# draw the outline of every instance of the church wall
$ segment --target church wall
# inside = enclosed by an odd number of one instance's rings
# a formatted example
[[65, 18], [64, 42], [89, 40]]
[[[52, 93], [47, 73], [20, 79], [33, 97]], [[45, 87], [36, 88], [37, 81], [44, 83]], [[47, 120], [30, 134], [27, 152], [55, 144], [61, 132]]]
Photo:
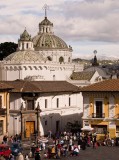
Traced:
[[16, 70], [17, 71], [13, 70], [7, 70], [6, 75], [6, 80], [14, 80], [19, 79], [19, 72]]
[[[57, 50], [53, 51], [47, 50], [48, 51], [45, 50], [43, 51], [39, 51], [39, 54], [42, 54], [45, 58], [50, 57], [51, 57], [53, 63], [54, 62], [59, 62], [59, 58], [62, 57], [63, 57], [65, 63], [71, 62], [72, 60], [72, 53], [68, 51], [63, 51]], [[70, 57], [70, 62], [69, 60]]]
[[2, 78], [4, 80], [10, 80], [23, 79], [25, 78], [33, 80], [66, 80], [71, 75], [74, 70], [82, 71], [83, 70], [83, 66], [82, 65], [70, 64], [66, 63], [68, 64], [52, 63], [53, 62], [42, 63], [35, 63], [31, 62], [24, 64], [14, 64], [14, 65], [9, 62], [10, 63], [5, 64], [3, 69], [4, 75]]
[[[46, 134], [48, 130], [52, 130], [53, 133], [55, 133], [56, 129], [56, 121], [59, 121], [60, 123], [60, 128], [62, 131], [64, 130], [67, 123], [68, 122], [74, 122], [75, 120], [80, 121], [81, 121], [81, 115], [79, 114], [82, 114], [82, 100], [79, 100], [80, 96], [81, 98], [82, 96], [78, 94], [80, 93], [76, 94], [63, 94], [59, 93], [62, 95], [53, 94], [55, 95], [50, 94], [52, 95], [41, 95], [37, 101], [39, 101], [41, 108], [42, 112], [41, 113], [41, 119], [42, 125], [44, 130], [40, 132], [44, 132]], [[47, 99], [47, 108], [45, 108], [45, 99]], [[57, 109], [57, 99], [59, 99], [59, 106]], [[70, 105], [69, 107], [69, 97], [71, 98]], [[47, 121], [47, 126], [44, 125], [45, 121]]]

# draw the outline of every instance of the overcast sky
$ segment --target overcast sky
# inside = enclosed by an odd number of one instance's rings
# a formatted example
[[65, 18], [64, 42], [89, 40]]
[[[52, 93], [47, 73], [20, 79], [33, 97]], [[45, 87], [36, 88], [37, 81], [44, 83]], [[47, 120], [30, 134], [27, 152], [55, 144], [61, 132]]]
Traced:
[[73, 46], [73, 57], [93, 57], [93, 51], [97, 49], [97, 57], [105, 56], [110, 57], [119, 57], [119, 0], [0, 0], [0, 43], [8, 41], [17, 43], [19, 37], [26, 27], [27, 31], [34, 37], [38, 32], [38, 23], [44, 19], [44, 12], [43, 7], [46, 3], [49, 7], [47, 14], [48, 19], [54, 24], [54, 34], [58, 36], [64, 40], [67, 44]]

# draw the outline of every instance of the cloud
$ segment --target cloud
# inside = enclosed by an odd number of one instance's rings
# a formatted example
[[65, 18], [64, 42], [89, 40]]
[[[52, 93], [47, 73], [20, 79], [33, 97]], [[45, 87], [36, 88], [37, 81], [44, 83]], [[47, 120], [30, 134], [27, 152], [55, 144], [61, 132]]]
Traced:
[[[0, 15], [0, 35], [1, 39], [0, 42], [4, 40], [5, 41], [10, 41], [11, 36], [11, 41], [15, 40], [17, 43], [17, 40], [24, 29], [26, 27], [29, 33], [33, 36], [37, 34], [39, 30], [38, 27], [39, 22], [43, 20], [44, 16], [44, 12], [43, 7], [45, 3], [49, 5], [48, 15], [48, 19], [54, 24], [54, 33], [63, 39], [68, 43], [75, 47], [74, 49], [77, 53], [78, 48], [81, 52], [81, 50], [79, 46], [80, 42], [85, 42], [84, 48], [81, 47], [85, 54], [85, 47], [87, 48], [87, 54], [91, 48], [88, 46], [86, 47], [87, 41], [91, 41], [94, 45], [92, 45], [94, 48], [95, 42], [97, 43], [104, 42], [108, 42], [109, 49], [112, 51], [111, 46], [115, 47], [115, 52], [118, 52], [118, 46], [112, 45], [109, 45], [115, 43], [118, 45], [119, 39], [119, 23], [118, 19], [119, 15], [119, 0], [39, 0], [33, 0], [35, 1], [29, 0], [1, 0], [0, 3], [1, 14]], [[98, 43], [96, 46], [102, 47]], [[105, 46], [106, 50], [108, 48]]]

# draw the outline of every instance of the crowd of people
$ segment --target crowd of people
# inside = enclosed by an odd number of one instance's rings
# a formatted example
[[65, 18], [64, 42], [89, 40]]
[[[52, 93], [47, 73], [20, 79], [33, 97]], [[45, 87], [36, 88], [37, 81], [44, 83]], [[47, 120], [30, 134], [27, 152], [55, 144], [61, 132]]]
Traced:
[[45, 142], [43, 142], [37, 143], [37, 147], [36, 147], [34, 142], [31, 147], [31, 152], [30, 156], [34, 157], [36, 151], [34, 150], [36, 149], [43, 153], [44, 153], [44, 158], [48, 158], [48, 159], [52, 158], [56, 158], [58, 159], [62, 157], [62, 156], [66, 157], [67, 156], [79, 156], [81, 148], [83, 150], [85, 150], [87, 146], [88, 147], [97, 148], [98, 144], [97, 145], [96, 135], [88, 134], [84, 134], [83, 132], [79, 133], [80, 132], [74, 133], [68, 132], [64, 132], [60, 134], [58, 133], [54, 136], [50, 135], [49, 141], [46, 145]]
[[[79, 156], [80, 154], [80, 150], [84, 150], [88, 147], [92, 147], [94, 149], [101, 145], [104, 146], [109, 146], [110, 143], [110, 146], [114, 146], [115, 144], [115, 143], [114, 139], [110, 139], [106, 137], [103, 141], [99, 142], [98, 140], [97, 142], [97, 135], [94, 133], [88, 132], [87, 134], [83, 132], [78, 133], [80, 132], [75, 133], [69, 132], [58, 133], [54, 136], [53, 136], [50, 131], [50, 136], [47, 137], [47, 141], [39, 141], [39, 140], [38, 136], [33, 143], [31, 145], [30, 152], [29, 152], [25, 155], [24, 155], [21, 153], [18, 154], [17, 159], [18, 160], [30, 160], [28, 159], [33, 158], [36, 160], [41, 160], [41, 153], [43, 158], [48, 159], [54, 158], [59, 159], [62, 157], [73, 156]], [[3, 138], [3, 143], [7, 144], [15, 142], [21, 142], [21, 138], [20, 135], [16, 135], [13, 137], [7, 138], [9, 137], [5, 136]], [[15, 159], [13, 155], [11, 153], [8, 159], [10, 160], [14, 160]]]

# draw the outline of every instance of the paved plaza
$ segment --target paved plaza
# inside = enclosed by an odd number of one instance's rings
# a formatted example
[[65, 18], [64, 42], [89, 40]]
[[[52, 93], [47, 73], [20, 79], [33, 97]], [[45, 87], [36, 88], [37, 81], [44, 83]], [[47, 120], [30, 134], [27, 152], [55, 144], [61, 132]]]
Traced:
[[[59, 159], [64, 160], [119, 160], [119, 146], [110, 147], [106, 146], [101, 146], [96, 149], [91, 148], [93, 147], [87, 147], [86, 150], [80, 150], [80, 155], [78, 156], [72, 156], [62, 157]], [[29, 151], [30, 150], [26, 150], [27, 154]], [[42, 157], [41, 160], [42, 160], [46, 159]], [[31, 158], [31, 160], [34, 160], [34, 158]], [[54, 159], [49, 159], [52, 160]]]

